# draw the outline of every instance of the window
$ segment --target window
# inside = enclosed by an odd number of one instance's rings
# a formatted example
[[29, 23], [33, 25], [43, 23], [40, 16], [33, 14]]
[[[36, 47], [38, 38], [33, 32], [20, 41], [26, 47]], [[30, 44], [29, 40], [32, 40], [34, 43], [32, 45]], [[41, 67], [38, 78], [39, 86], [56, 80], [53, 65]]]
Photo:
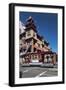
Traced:
[[38, 44], [38, 47], [40, 47], [40, 44]]
[[34, 48], [34, 52], [36, 52], [36, 48]]
[[34, 55], [32, 55], [32, 59], [34, 60]]
[[33, 33], [33, 37], [35, 37], [35, 33]]
[[32, 55], [32, 59], [34, 60], [37, 59], [37, 55]]
[[34, 59], [37, 59], [37, 55], [36, 56], [35, 54]]
[[27, 33], [27, 36], [30, 36], [31, 34], [29, 30]]

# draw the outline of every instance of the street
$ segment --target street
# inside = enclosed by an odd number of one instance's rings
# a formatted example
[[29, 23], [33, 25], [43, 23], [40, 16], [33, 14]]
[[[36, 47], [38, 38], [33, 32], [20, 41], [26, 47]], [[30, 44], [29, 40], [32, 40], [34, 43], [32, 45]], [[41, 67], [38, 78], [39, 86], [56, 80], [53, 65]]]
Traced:
[[21, 74], [21, 78], [27, 78], [36, 77], [34, 78], [39, 77], [44, 77], [57, 76], [58, 74], [57, 68], [50, 68], [38, 67], [37, 66], [33, 67], [22, 67], [21, 65], [20, 70]]

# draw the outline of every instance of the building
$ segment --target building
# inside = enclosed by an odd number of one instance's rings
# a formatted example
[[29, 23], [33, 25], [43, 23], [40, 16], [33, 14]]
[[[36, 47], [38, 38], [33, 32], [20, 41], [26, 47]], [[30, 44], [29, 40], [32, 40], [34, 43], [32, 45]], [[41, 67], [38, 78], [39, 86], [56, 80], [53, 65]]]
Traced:
[[20, 31], [20, 36], [19, 43], [20, 41], [19, 45], [20, 43], [19, 47], [20, 51], [19, 50], [20, 54], [20, 62], [21, 64], [28, 63], [38, 63], [36, 62], [41, 63], [51, 63], [55, 64], [57, 59], [57, 54], [51, 50], [51, 48], [49, 46], [49, 42], [44, 39], [43, 36], [39, 35], [37, 31], [37, 28], [32, 17], [30, 16], [27, 20], [25, 25], [23, 25], [20, 21], [20, 29], [19, 27]]

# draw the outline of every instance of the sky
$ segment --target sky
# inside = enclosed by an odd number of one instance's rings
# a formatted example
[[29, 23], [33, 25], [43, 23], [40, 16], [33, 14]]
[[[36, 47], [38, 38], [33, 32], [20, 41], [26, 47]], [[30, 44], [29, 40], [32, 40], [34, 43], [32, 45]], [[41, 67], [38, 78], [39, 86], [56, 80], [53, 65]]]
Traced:
[[30, 12], [20, 12], [19, 15], [19, 20], [25, 24], [28, 17], [31, 16], [32, 16], [33, 19], [37, 28], [38, 34], [39, 34], [44, 37], [45, 41], [46, 39], [50, 44], [51, 49], [52, 47], [52, 51], [57, 52], [58, 52], [58, 42], [57, 44], [58, 40], [57, 42], [58, 38], [58, 20], [57, 22], [58, 18], [58, 15], [55, 13], [44, 13]]

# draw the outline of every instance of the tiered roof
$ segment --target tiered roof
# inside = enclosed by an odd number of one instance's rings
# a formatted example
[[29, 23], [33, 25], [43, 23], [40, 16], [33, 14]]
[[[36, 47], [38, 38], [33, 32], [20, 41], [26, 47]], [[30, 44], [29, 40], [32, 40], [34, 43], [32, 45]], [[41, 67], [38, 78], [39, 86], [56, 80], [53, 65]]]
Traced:
[[31, 16], [27, 19], [26, 23], [25, 27], [26, 25], [26, 30], [25, 28], [26, 31], [31, 29], [31, 28], [36, 32], [37, 32], [36, 27], [34, 23], [34, 21], [32, 17]]

